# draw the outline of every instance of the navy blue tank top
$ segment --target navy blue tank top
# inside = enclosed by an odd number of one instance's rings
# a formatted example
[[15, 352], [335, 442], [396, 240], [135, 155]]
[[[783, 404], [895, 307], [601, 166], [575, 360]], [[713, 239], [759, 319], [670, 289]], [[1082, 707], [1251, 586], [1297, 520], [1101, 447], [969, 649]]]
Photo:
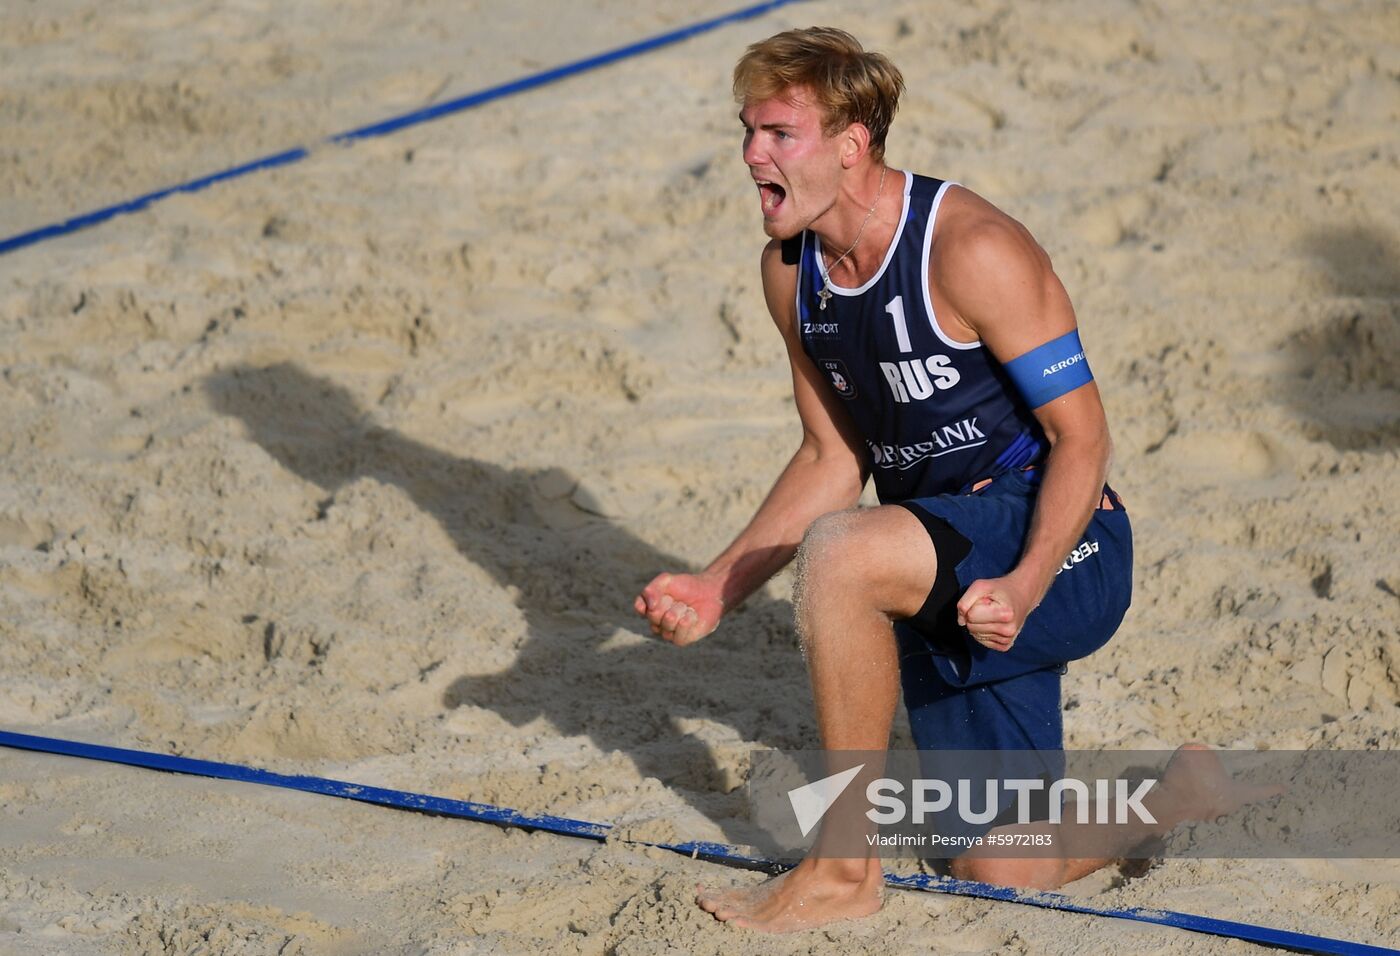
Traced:
[[847, 408], [866, 443], [876, 490], [882, 503], [961, 491], [977, 480], [1040, 462], [1049, 448], [1043, 432], [996, 359], [979, 343], [957, 343], [938, 326], [927, 284], [930, 251], [938, 206], [952, 184], [905, 172], [903, 216], [885, 259], [874, 277], [856, 290], [832, 285], [826, 309], [819, 308], [824, 270], [818, 238], [808, 231], [790, 242], [799, 254], [796, 305], [802, 346]]

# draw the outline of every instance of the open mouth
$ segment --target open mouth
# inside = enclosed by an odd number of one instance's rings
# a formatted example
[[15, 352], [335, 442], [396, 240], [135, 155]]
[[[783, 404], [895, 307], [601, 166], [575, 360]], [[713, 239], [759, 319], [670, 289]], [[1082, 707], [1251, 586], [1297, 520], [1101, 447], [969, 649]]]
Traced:
[[783, 203], [786, 197], [786, 192], [784, 188], [772, 182], [756, 180], [756, 184], [760, 192], [762, 208], [765, 214], [771, 214]]

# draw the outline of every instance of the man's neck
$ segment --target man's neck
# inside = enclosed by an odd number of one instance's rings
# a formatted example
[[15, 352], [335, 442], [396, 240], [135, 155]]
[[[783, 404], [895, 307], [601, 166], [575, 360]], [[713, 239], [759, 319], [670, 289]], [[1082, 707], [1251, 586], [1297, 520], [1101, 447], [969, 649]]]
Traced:
[[869, 279], [884, 260], [898, 222], [895, 197], [902, 195], [902, 186], [897, 182], [900, 173], [885, 166], [883, 162], [873, 162], [851, 172], [843, 179], [835, 204], [810, 227], [820, 240], [831, 282], [843, 286], [858, 285]]

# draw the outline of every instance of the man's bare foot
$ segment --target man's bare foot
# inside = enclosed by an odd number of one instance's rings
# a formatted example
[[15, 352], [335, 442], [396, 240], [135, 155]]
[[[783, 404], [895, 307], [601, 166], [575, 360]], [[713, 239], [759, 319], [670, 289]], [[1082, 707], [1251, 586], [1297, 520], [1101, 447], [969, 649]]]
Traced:
[[1285, 792], [1287, 788], [1281, 785], [1258, 785], [1240, 782], [1232, 778], [1216, 753], [1204, 745], [1191, 743], [1180, 747], [1169, 762], [1164, 772], [1162, 784], [1172, 823], [1191, 821], [1213, 821], [1229, 815], [1246, 805], [1271, 798]]
[[697, 885], [697, 903], [718, 919], [740, 927], [773, 933], [796, 932], [839, 920], [864, 917], [877, 912], [882, 906], [883, 873], [878, 859], [863, 861], [807, 858], [792, 870], [756, 886], [722, 890]]

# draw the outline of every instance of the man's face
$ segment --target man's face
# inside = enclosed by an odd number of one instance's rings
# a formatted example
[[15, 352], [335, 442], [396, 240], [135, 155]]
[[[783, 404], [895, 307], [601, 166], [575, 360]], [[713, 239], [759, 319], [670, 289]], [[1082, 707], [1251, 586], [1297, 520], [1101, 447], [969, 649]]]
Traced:
[[762, 101], [746, 101], [739, 115], [745, 129], [743, 158], [758, 186], [765, 233], [773, 238], [786, 239], [801, 233], [835, 204], [842, 172], [841, 135], [826, 137], [822, 127], [823, 113], [804, 89], [793, 89], [785, 95]]

